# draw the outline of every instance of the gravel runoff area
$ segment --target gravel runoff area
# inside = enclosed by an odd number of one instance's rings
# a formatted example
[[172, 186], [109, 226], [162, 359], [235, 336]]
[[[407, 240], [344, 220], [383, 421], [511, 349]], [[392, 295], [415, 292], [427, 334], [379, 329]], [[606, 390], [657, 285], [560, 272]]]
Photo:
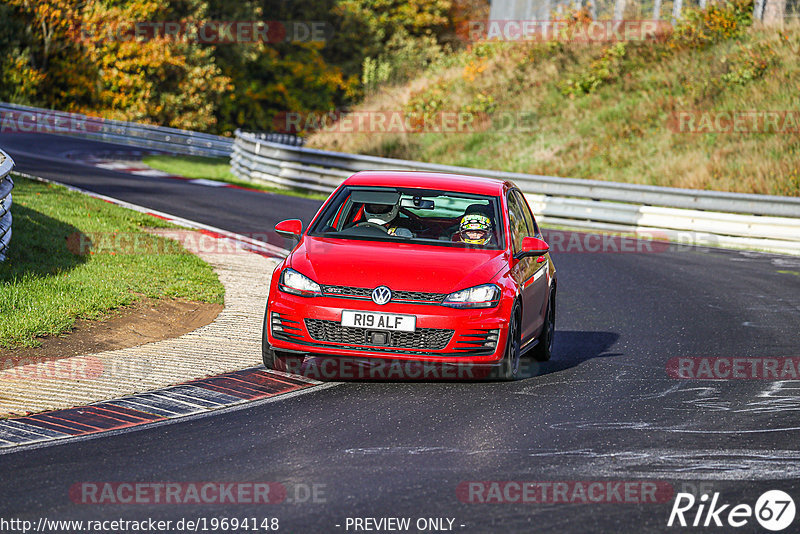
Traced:
[[156, 230], [160, 235], [177, 238], [187, 249], [212, 265], [225, 289], [224, 309], [213, 322], [194, 331], [175, 338], [129, 348], [53, 360], [46, 359], [0, 371], [0, 416], [17, 415], [71, 407], [156, 389], [190, 380], [255, 366], [261, 363], [261, 333], [264, 308], [268, 294], [270, 278], [277, 261], [244, 249], [233, 241], [190, 230]]

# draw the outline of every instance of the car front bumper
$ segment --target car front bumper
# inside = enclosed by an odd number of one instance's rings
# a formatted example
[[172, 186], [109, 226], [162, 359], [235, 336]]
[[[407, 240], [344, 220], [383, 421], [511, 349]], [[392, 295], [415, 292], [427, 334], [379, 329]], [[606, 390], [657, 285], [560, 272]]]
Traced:
[[[390, 303], [381, 306], [364, 299], [353, 299], [331, 296], [304, 297], [292, 295], [273, 287], [268, 302], [264, 325], [265, 341], [273, 349], [297, 354], [338, 357], [369, 358], [464, 364], [497, 364], [503, 357], [511, 308], [510, 299], [502, 299], [497, 307], [478, 309], [457, 309], [435, 304]], [[382, 335], [386, 330], [341, 327], [342, 310], [352, 310], [416, 316], [416, 329], [414, 333], [401, 333], [389, 331], [387, 336]]]

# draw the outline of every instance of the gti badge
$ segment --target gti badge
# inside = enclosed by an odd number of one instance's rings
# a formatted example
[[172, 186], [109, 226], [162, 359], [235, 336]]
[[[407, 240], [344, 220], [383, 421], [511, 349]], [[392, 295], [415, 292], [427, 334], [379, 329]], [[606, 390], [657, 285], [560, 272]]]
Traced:
[[388, 287], [384, 286], [379, 286], [373, 290], [371, 297], [374, 302], [379, 305], [383, 305], [387, 303], [391, 300], [392, 296], [392, 292]]

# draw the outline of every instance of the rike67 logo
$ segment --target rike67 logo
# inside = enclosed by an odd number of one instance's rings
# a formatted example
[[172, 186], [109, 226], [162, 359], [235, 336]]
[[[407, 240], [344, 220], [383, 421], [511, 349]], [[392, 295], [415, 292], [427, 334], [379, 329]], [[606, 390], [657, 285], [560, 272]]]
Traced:
[[771, 490], [762, 494], [757, 500], [754, 507], [743, 503], [737, 504], [725, 503], [721, 498], [721, 493], [715, 492], [712, 497], [704, 493], [698, 500], [692, 493], [678, 493], [672, 508], [668, 521], [666, 526], [719, 527], [727, 526], [737, 528], [747, 525], [755, 517], [756, 521], [764, 528], [771, 531], [782, 531], [793, 523], [796, 511], [794, 502], [791, 496], [781, 490]]

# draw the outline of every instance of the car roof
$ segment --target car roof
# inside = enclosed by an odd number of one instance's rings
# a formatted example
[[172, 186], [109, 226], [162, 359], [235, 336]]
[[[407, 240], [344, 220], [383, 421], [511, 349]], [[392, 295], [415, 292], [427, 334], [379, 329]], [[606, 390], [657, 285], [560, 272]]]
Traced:
[[483, 177], [422, 171], [361, 171], [351, 176], [344, 181], [344, 185], [418, 188], [496, 196], [501, 195], [506, 183], [502, 180]]

